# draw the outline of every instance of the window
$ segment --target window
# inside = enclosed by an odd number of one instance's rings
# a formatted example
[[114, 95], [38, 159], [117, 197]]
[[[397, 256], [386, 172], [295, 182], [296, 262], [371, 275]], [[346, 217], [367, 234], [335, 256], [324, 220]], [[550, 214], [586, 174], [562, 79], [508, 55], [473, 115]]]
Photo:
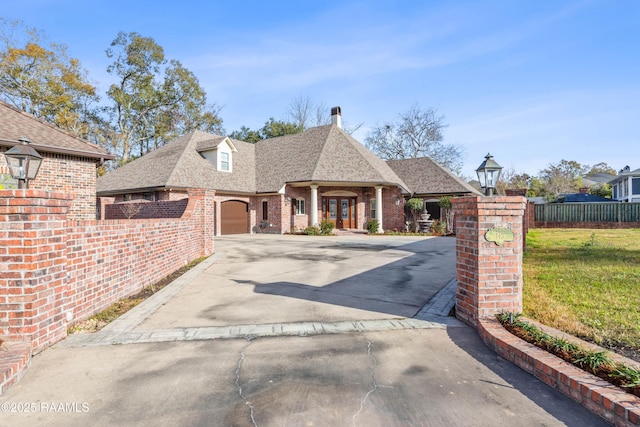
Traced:
[[220, 170], [225, 171], [229, 171], [230, 169], [230, 163], [229, 161], [230, 157], [229, 153], [225, 152], [221, 152], [220, 155]]
[[131, 201], [132, 199], [132, 195], [130, 194], [125, 194], [124, 197], [124, 201]]
[[295, 214], [298, 215], [304, 215], [305, 213], [305, 200], [303, 199], [296, 199], [294, 200], [295, 204]]
[[376, 217], [376, 199], [370, 199], [370, 219], [375, 219]]
[[262, 204], [262, 220], [264, 221], [268, 221], [268, 203], [267, 201], [263, 201]]
[[632, 189], [631, 194], [635, 195], [640, 194], [640, 178], [632, 178]]

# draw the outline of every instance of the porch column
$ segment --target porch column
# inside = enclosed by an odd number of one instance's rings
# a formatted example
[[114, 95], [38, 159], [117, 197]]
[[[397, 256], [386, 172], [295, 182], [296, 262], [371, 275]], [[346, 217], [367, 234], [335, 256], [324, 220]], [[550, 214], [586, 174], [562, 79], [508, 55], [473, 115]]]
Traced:
[[311, 226], [315, 226], [319, 224], [318, 219], [318, 195], [317, 188], [318, 190], [318, 185], [310, 185], [311, 191]]
[[383, 233], [384, 232], [383, 227], [383, 214], [382, 205], [383, 207], [382, 200], [382, 191], [383, 187], [381, 186], [377, 186], [375, 187], [376, 191], [376, 218], [378, 222], [378, 228], [377, 232], [379, 233]]

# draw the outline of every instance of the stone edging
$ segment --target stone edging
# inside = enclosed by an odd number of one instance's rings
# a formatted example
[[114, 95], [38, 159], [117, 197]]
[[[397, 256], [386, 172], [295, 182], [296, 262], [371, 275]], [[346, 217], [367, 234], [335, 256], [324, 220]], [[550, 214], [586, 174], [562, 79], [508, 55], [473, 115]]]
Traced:
[[494, 318], [484, 318], [478, 320], [478, 331], [485, 344], [499, 355], [580, 404], [595, 414], [616, 426], [633, 427], [640, 426], [640, 399], [605, 381], [515, 336], [508, 331]]

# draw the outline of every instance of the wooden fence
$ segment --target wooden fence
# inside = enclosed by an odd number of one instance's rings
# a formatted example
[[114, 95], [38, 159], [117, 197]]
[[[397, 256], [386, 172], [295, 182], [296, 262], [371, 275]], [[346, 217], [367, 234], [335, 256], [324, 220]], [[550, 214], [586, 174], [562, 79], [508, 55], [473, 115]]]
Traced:
[[553, 224], [588, 223], [636, 223], [640, 222], [640, 203], [631, 203], [606, 202], [602, 203], [562, 203], [540, 204], [534, 206], [534, 216], [536, 226], [541, 226]]

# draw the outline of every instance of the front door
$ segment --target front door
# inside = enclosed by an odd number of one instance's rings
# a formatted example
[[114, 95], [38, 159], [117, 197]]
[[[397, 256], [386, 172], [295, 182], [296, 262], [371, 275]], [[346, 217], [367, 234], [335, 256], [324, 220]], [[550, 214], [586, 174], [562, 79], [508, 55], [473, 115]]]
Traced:
[[340, 229], [347, 228], [356, 228], [356, 198], [344, 197], [337, 197], [335, 198], [327, 197], [322, 199], [323, 220], [324, 219], [328, 220], [334, 224], [336, 228]]

